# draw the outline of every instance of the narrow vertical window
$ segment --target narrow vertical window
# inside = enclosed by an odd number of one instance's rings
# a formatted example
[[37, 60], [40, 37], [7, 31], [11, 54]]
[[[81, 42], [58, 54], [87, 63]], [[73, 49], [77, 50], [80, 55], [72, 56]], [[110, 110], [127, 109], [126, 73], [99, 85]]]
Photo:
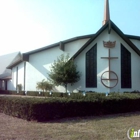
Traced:
[[18, 66], [16, 69], [16, 87], [17, 89], [18, 81]]
[[86, 54], [86, 87], [88, 88], [97, 87], [97, 44], [93, 46]]
[[131, 54], [121, 43], [121, 88], [131, 88]]

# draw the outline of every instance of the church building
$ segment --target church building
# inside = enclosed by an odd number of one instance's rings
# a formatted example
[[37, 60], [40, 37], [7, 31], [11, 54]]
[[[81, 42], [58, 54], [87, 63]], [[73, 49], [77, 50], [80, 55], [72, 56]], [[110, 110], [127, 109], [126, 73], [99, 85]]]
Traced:
[[[108, 92], [123, 92], [125, 91], [130, 92], [136, 90], [140, 90], [140, 36], [127, 35], [122, 32], [113, 22], [110, 18], [109, 5], [109, 0], [105, 0], [104, 18], [103, 20], [102, 27], [94, 34], [76, 37], [66, 40], [47, 46], [31, 51], [22, 54], [18, 54], [16, 58], [7, 67], [7, 69], [11, 69], [11, 78], [7, 80], [3, 80], [6, 84], [7, 90], [16, 90], [17, 85], [20, 84], [22, 85], [22, 91], [36, 91], [36, 83], [41, 81], [45, 78], [47, 81], [48, 74], [50, 70], [51, 64], [62, 54], [68, 54], [69, 52], [70, 57], [74, 59], [74, 63], [77, 65], [77, 69], [81, 74], [80, 80], [73, 85], [68, 85], [68, 91], [73, 92], [79, 91], [83, 91]], [[64, 92], [65, 90], [63, 86], [58, 86], [53, 89], [59, 92]]]

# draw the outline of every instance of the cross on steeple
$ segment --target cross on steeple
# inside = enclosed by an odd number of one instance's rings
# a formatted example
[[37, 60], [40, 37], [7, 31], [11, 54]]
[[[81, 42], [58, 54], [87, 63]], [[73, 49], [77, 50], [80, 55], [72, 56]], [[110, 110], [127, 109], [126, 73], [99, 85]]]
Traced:
[[104, 11], [104, 21], [103, 19], [102, 25], [105, 25], [110, 19], [109, 5], [109, 0], [105, 0]]

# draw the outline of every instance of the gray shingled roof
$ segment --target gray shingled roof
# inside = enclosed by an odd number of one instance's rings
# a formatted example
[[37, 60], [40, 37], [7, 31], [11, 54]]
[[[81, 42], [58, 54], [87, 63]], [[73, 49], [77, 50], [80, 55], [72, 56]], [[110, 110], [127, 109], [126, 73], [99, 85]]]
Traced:
[[14, 66], [18, 64], [23, 61], [22, 54], [19, 52], [11, 62], [7, 67], [7, 69], [10, 69]]
[[0, 56], [0, 79], [10, 79], [11, 77], [11, 70], [6, 68], [7, 66], [11, 64], [14, 59], [20, 54], [20, 52], [16, 52], [14, 53], [8, 54]]

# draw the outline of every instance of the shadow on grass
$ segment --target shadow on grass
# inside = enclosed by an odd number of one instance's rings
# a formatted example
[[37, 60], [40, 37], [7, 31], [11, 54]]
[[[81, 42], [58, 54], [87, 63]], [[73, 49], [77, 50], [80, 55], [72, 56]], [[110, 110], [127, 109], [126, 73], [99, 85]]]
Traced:
[[138, 111], [136, 112], [122, 113], [115, 114], [105, 115], [92, 116], [80, 117], [66, 118], [52, 120], [43, 122], [38, 122], [41, 123], [78, 123], [83, 121], [83, 122], [87, 121], [86, 122], [93, 120], [97, 121], [102, 120], [112, 119], [116, 119], [120, 117], [128, 117], [140, 115], [140, 111]]

